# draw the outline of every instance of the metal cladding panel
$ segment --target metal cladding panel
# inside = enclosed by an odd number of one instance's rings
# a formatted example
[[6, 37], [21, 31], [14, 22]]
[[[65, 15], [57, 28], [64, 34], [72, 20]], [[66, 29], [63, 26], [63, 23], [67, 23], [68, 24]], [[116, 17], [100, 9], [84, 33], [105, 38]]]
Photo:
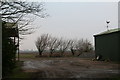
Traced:
[[120, 31], [116, 32], [104, 35], [96, 36], [95, 37], [95, 48], [96, 56], [101, 55], [103, 60], [108, 59], [112, 60], [113, 61], [120, 61]]

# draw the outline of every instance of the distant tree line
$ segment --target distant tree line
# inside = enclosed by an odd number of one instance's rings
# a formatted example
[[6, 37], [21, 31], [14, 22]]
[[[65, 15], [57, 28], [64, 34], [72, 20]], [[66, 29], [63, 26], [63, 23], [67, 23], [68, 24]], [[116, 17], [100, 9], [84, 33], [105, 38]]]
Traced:
[[43, 34], [39, 37], [38, 37], [35, 43], [37, 48], [39, 52], [39, 56], [42, 56], [44, 51], [47, 51], [45, 50], [49, 51], [50, 56], [52, 56], [54, 53], [59, 52], [60, 57], [61, 56], [65, 55], [63, 54], [68, 51], [72, 53], [71, 54], [74, 56], [77, 52], [77, 56], [81, 55], [83, 52], [88, 52], [93, 51], [93, 47], [91, 42], [87, 39], [83, 40], [85, 39], [74, 40], [70, 39], [72, 40], [68, 40], [61, 38], [63, 37], [59, 38], [50, 36], [52, 35], [47, 34]]

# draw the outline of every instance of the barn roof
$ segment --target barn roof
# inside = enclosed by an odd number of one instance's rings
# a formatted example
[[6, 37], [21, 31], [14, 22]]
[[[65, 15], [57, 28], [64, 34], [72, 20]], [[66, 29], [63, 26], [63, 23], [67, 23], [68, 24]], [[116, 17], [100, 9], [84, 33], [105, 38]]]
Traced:
[[105, 31], [96, 35], [93, 36], [105, 35], [103, 34], [108, 34], [120, 31], [120, 28], [115, 28], [117, 29], [111, 29], [107, 31]]

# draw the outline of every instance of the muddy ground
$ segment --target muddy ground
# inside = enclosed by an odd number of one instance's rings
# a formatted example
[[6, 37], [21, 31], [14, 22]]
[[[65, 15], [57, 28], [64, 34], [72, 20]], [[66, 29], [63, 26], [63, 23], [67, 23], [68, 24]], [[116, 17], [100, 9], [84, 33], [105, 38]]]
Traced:
[[26, 72], [34, 72], [33, 78], [114, 78], [119, 77], [120, 73], [120, 69], [119, 64], [111, 62], [99, 61], [93, 61], [90, 59], [75, 57], [66, 57], [62, 58], [63, 57], [59, 58], [46, 58], [30, 59], [22, 59], [24, 58], [20, 59], [25, 62], [24, 63], [22, 69]]

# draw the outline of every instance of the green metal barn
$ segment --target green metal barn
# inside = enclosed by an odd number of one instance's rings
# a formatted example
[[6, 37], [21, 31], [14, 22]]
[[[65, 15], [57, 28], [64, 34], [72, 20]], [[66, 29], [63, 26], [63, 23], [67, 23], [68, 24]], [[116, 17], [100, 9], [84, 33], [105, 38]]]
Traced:
[[95, 43], [95, 55], [96, 57], [99, 56], [101, 60], [108, 60], [120, 62], [120, 28], [116, 28], [118, 29], [112, 29], [101, 33], [96, 35], [94, 35]]

